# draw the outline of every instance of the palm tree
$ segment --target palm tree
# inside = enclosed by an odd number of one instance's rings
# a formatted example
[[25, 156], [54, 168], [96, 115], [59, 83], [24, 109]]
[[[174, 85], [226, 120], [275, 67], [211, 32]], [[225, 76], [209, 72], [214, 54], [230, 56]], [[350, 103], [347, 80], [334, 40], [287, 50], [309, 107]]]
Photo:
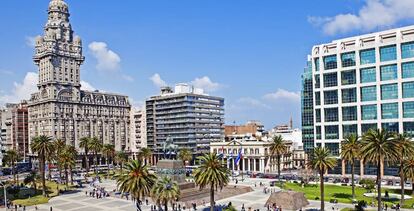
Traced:
[[414, 153], [414, 147], [413, 143], [408, 135], [404, 134], [396, 134], [395, 140], [396, 140], [398, 148], [397, 153], [398, 151], [398, 155], [397, 157], [399, 161], [399, 172], [400, 176], [401, 194], [401, 195], [400, 203], [402, 207], [404, 203], [405, 185], [405, 180], [403, 168], [404, 166], [404, 161], [410, 156]]
[[280, 167], [281, 163], [281, 159], [282, 155], [286, 154], [288, 150], [286, 145], [281, 135], [278, 135], [273, 137], [272, 142], [270, 146], [270, 152], [272, 157], [275, 156], [276, 156], [277, 167], [278, 173], [279, 182], [280, 186], [282, 185], [281, 182], [281, 171]]
[[65, 178], [65, 183], [66, 187], [68, 187], [69, 179], [69, 174], [68, 170], [70, 167], [75, 165], [76, 161], [77, 160], [73, 157], [73, 153], [72, 155], [66, 148], [61, 154], [59, 157], [59, 161], [63, 167], [64, 168]]
[[93, 152], [95, 164], [95, 168], [94, 168], [96, 176], [98, 174], [97, 170], [98, 160], [98, 153], [102, 151], [103, 146], [102, 142], [96, 137], [92, 138], [89, 144], [89, 149]]
[[314, 149], [312, 156], [307, 165], [308, 165], [309, 168], [317, 170], [320, 176], [320, 189], [321, 209], [319, 210], [324, 210], [324, 174], [330, 169], [334, 168], [336, 165], [336, 159], [332, 157], [328, 149], [319, 147], [318, 147]]
[[47, 157], [48, 157], [54, 153], [54, 146], [52, 142], [51, 143], [51, 138], [43, 135], [41, 136], [35, 137], [32, 142], [31, 147], [33, 153], [37, 153], [39, 160], [41, 177], [42, 181], [42, 185], [43, 195], [46, 196], [46, 190], [45, 173], [45, 169], [46, 161]]
[[[59, 157], [64, 150], [66, 146], [66, 144], [63, 140], [59, 139], [54, 142], [54, 143], [56, 151], [57, 158], [58, 157]], [[58, 167], [59, 173], [60, 178], [62, 178], [62, 171], [61, 166], [62, 166], [59, 161], [59, 159], [57, 159], [58, 163]]]
[[18, 183], [18, 179], [17, 179], [16, 175], [18, 175], [18, 172], [16, 172], [16, 163], [18, 162], [19, 158], [18, 152], [15, 150], [7, 150], [4, 157], [4, 162], [8, 164], [12, 169], [12, 173], [15, 185], [16, 184]]
[[361, 144], [359, 141], [359, 137], [354, 134], [351, 134], [342, 141], [341, 146], [341, 157], [345, 162], [349, 162], [351, 166], [351, 174], [352, 194], [352, 199], [355, 199], [355, 183], [354, 179], [355, 173], [355, 163], [357, 158], [359, 158], [361, 146]]
[[188, 149], [184, 148], [180, 150], [178, 156], [179, 159], [183, 161], [183, 162], [185, 166], [187, 161], [188, 162], [192, 160], [192, 152]]
[[73, 168], [76, 164], [76, 161], [78, 156], [78, 152], [75, 146], [70, 145], [66, 147], [67, 154], [68, 153], [69, 153], [71, 157], [72, 157], [74, 162], [73, 165], [69, 165], [69, 172], [71, 173], [69, 173], [71, 177], [71, 185], [73, 185]]
[[210, 211], [214, 211], [215, 200], [214, 199], [214, 190], [218, 188], [222, 189], [226, 185], [228, 184], [229, 180], [229, 176], [230, 172], [219, 158], [216, 153], [210, 153], [199, 157], [200, 165], [194, 172], [195, 183], [199, 186], [200, 189], [204, 189], [205, 187], [210, 186]]
[[148, 148], [141, 148], [140, 153], [139, 151], [138, 156], [139, 158], [144, 160], [145, 162], [145, 164], [147, 164], [147, 160], [151, 161], [149, 160], [151, 160], [152, 153], [150, 149]]
[[412, 183], [412, 191], [411, 193], [413, 196], [414, 192], [414, 157], [412, 154], [409, 158], [404, 161], [403, 170], [403, 171], [405, 178], [410, 179], [411, 179]]
[[152, 188], [157, 178], [155, 174], [149, 172], [147, 165], [143, 164], [141, 160], [134, 160], [126, 163], [126, 172], [115, 175], [115, 178], [117, 182], [117, 186], [119, 190], [123, 193], [129, 193], [134, 199], [139, 200], [146, 196], [149, 196]]
[[108, 168], [107, 175], [109, 176], [110, 169], [109, 166], [109, 160], [112, 160], [112, 164], [113, 162], [113, 158], [115, 155], [115, 146], [110, 144], [107, 144], [103, 145], [102, 154], [103, 152], [103, 154], [106, 158], [106, 162], [108, 166]]
[[86, 171], [88, 174], [89, 170], [89, 156], [88, 154], [89, 152], [90, 138], [84, 137], [85, 138], [81, 138], [79, 143], [79, 147], [84, 149], [84, 153], [85, 165]]
[[37, 190], [37, 186], [36, 181], [38, 177], [38, 173], [37, 175], [36, 171], [32, 171], [25, 177], [24, 182], [24, 184], [27, 185], [27, 184], [32, 183], [32, 189], [33, 187], [36, 192]]
[[164, 206], [164, 211], [168, 211], [168, 206], [169, 202], [173, 207], [173, 203], [179, 199], [180, 194], [180, 190], [177, 182], [172, 180], [170, 177], [161, 177], [155, 184], [151, 191], [151, 195], [153, 199], [159, 207]]
[[121, 174], [123, 171], [123, 163], [127, 162], [128, 161], [128, 157], [125, 153], [121, 151], [122, 152], [117, 152], [115, 156], [115, 159], [120, 166]]
[[378, 211], [381, 211], [381, 170], [383, 166], [384, 161], [390, 162], [394, 162], [397, 158], [398, 154], [397, 152], [398, 146], [392, 133], [390, 133], [386, 130], [378, 130], [380, 129], [374, 130], [372, 129], [363, 135], [362, 140], [362, 146], [361, 151], [362, 159], [367, 163], [369, 162], [377, 166], [377, 184], [378, 198], [377, 196], [378, 204]]

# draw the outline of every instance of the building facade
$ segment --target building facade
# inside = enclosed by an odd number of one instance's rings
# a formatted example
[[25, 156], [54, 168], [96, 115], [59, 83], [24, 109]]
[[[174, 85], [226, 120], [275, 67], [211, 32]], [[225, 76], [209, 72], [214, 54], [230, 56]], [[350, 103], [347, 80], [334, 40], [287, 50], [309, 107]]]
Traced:
[[162, 147], [166, 139], [170, 137], [173, 141], [180, 149], [185, 148], [190, 149], [194, 155], [198, 155], [210, 152], [210, 143], [224, 140], [224, 99], [219, 97], [211, 96], [204, 94], [203, 90], [196, 89], [186, 84], [177, 84], [174, 90], [169, 87], [162, 88], [160, 95], [152, 97], [146, 100], [146, 119], [147, 141], [147, 146], [152, 149], [154, 158], [153, 163], [155, 163], [163, 156]]
[[314, 104], [313, 99], [314, 99], [313, 86], [312, 63], [310, 57], [307, 62], [307, 66], [304, 70], [304, 72], [302, 75], [302, 80], [301, 103], [301, 108], [302, 130], [302, 140], [305, 152], [309, 153], [313, 150], [314, 146]]
[[48, 9], [48, 19], [44, 29], [44, 35], [36, 37], [34, 61], [39, 68], [38, 92], [32, 95], [29, 104], [29, 127], [30, 141], [34, 136], [45, 135], [57, 139], [62, 139], [69, 145], [73, 145], [79, 149], [79, 142], [82, 137], [97, 137], [105, 144], [114, 144], [117, 151], [130, 151], [129, 134], [130, 124], [129, 120], [130, 106], [127, 96], [99, 92], [83, 91], [81, 87], [80, 68], [85, 59], [82, 53], [82, 42], [80, 37], [74, 35], [69, 19], [69, 12], [68, 5], [62, 0], [51, 0]]
[[[340, 141], [350, 134], [362, 135], [370, 129], [382, 128], [392, 132], [414, 134], [414, 26], [395, 29], [338, 40], [325, 44], [314, 46], [310, 58], [312, 70], [314, 126], [314, 146], [322, 146], [328, 148], [334, 155], [339, 156], [340, 152]], [[357, 166], [358, 170], [362, 175], [373, 173], [370, 166]], [[397, 169], [390, 167], [383, 169], [384, 175], [397, 175]], [[309, 70], [306, 70], [306, 79], [309, 80]], [[332, 173], [341, 173], [340, 167]], [[303, 95], [302, 101], [307, 97]], [[347, 168], [343, 172], [349, 172]]]
[[264, 126], [261, 122], [257, 121], [248, 121], [246, 124], [242, 125], [225, 125], [225, 136], [235, 135], [236, 134], [241, 135], [246, 134], [250, 134], [257, 135], [255, 134], [260, 133], [262, 134], [265, 130], [264, 131]]
[[138, 152], [139, 154], [140, 149], [147, 147], [146, 134], [146, 119], [145, 108], [143, 109], [132, 109], [131, 112], [131, 127], [130, 131], [131, 137], [130, 139], [131, 145], [132, 158], [137, 158]]

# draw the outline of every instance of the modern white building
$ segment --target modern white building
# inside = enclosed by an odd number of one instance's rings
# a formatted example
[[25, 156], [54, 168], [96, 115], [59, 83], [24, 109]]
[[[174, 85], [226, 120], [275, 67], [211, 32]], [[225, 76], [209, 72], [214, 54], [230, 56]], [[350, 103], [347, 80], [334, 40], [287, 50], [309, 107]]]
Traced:
[[131, 154], [135, 159], [141, 148], [147, 147], [146, 134], [146, 123], [145, 108], [135, 108], [131, 109], [131, 127], [130, 131], [131, 138], [130, 136], [131, 144]]
[[[313, 46], [307, 69], [311, 70], [313, 85], [311, 89], [313, 93], [303, 93], [303, 98], [313, 96], [313, 104], [314, 146], [322, 146], [328, 148], [334, 155], [339, 156], [341, 140], [350, 134], [356, 134], [361, 135], [371, 128], [382, 128], [394, 132], [414, 134], [414, 25], [385, 31], [337, 40], [324, 44]], [[385, 168], [384, 175], [393, 175], [397, 173], [394, 168]], [[365, 173], [370, 174], [370, 169], [366, 166]], [[333, 173], [341, 173], [339, 168]]]

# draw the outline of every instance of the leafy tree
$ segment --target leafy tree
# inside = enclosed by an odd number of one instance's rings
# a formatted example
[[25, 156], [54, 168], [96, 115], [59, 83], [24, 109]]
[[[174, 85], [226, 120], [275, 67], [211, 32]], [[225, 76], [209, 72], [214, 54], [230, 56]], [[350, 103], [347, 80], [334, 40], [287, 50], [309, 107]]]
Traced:
[[139, 200], [145, 197], [150, 195], [153, 186], [157, 178], [155, 174], [149, 172], [148, 167], [139, 160], [134, 160], [126, 163], [126, 169], [125, 173], [116, 174], [115, 177], [118, 189], [123, 193], [129, 193], [135, 199]]
[[[64, 150], [66, 146], [65, 140], [64, 142], [62, 139], [59, 139], [54, 142], [54, 143], [56, 151], [56, 156], [59, 157], [62, 153]], [[59, 161], [59, 159], [57, 159], [58, 163], [58, 167], [59, 173], [60, 178], [62, 178], [62, 168], [61, 168], [62, 166]]]
[[174, 202], [178, 200], [180, 196], [180, 190], [177, 182], [173, 181], [170, 177], [162, 177], [156, 182], [151, 191], [151, 195], [153, 199], [156, 203], [159, 206], [163, 205], [164, 207], [164, 211], [168, 211], [168, 204], [172, 204], [170, 205], [172, 206]]
[[102, 151], [103, 145], [101, 141], [96, 137], [95, 137], [93, 138], [92, 138], [89, 144], [89, 149], [93, 152], [95, 164], [95, 172], [96, 176], [98, 174], [97, 170], [98, 160], [98, 153], [100, 153]]
[[149, 148], [141, 148], [140, 152], [138, 154], [139, 159], [143, 159], [145, 163], [146, 165], [148, 160], [151, 161], [152, 152], [151, 151]]
[[398, 153], [397, 152], [398, 146], [392, 133], [385, 130], [378, 130], [380, 129], [374, 130], [372, 129], [363, 135], [362, 140], [362, 147], [361, 151], [362, 159], [367, 163], [372, 162], [377, 168], [377, 184], [378, 198], [377, 196], [378, 204], [378, 211], [382, 211], [381, 196], [381, 170], [383, 166], [383, 161], [391, 162], [391, 163], [397, 160]]
[[178, 156], [179, 159], [183, 161], [183, 162], [185, 166], [186, 162], [188, 162], [192, 160], [192, 152], [188, 149], [187, 149], [184, 148], [180, 150]]
[[102, 152], [106, 159], [108, 167], [107, 175], [109, 176], [110, 169], [109, 166], [109, 160], [112, 160], [113, 163], [113, 159], [115, 155], [115, 146], [110, 144], [107, 144], [103, 145], [103, 147]]
[[63, 150], [59, 157], [59, 161], [63, 167], [64, 168], [65, 178], [65, 183], [66, 187], [68, 187], [69, 179], [69, 171], [68, 173], [69, 168], [70, 168], [76, 164], [76, 159], [70, 151], [67, 148]]
[[37, 173], [35, 172], [37, 171], [32, 171], [25, 177], [24, 182], [25, 186], [26, 185], [30, 183], [32, 183], [32, 189], [33, 187], [35, 191], [37, 190], [37, 186], [36, 181], [39, 177]]
[[336, 159], [332, 157], [328, 149], [319, 147], [318, 147], [314, 149], [314, 150], [310, 160], [309, 160], [308, 164], [307, 164], [309, 168], [314, 169], [318, 171], [320, 176], [320, 194], [321, 206], [321, 210], [325, 210], [324, 197], [324, 174], [330, 169], [334, 168], [336, 165]]
[[128, 161], [128, 155], [126, 153], [122, 152], [117, 152], [116, 156], [115, 154], [115, 159], [120, 166], [121, 174], [123, 171], [123, 164]]
[[200, 189], [204, 189], [206, 187], [210, 186], [210, 211], [214, 211], [214, 190], [219, 187], [221, 189], [228, 184], [230, 172], [229, 171], [218, 157], [216, 153], [210, 153], [199, 157], [200, 165], [194, 172], [195, 183], [199, 186]]
[[397, 150], [398, 156], [397, 156], [399, 163], [399, 173], [400, 177], [401, 193], [400, 205], [403, 206], [404, 202], [405, 190], [405, 181], [406, 181], [403, 169], [404, 167], [404, 161], [410, 157], [413, 153], [414, 155], [414, 147], [413, 143], [410, 138], [405, 134], [396, 134], [395, 141], [396, 139], [398, 149]]
[[14, 182], [16, 184], [18, 184], [18, 180], [16, 176], [19, 173], [16, 170], [16, 164], [19, 160], [20, 158], [18, 152], [15, 150], [7, 150], [4, 157], [4, 162], [9, 165], [12, 169], [12, 173]]
[[52, 155], [53, 155], [54, 151], [54, 145], [51, 141], [51, 138], [43, 135], [42, 136], [34, 137], [33, 141], [31, 145], [32, 152], [36, 153], [38, 156], [40, 167], [40, 171], [42, 182], [42, 187], [43, 195], [46, 196], [46, 192], [45, 171], [46, 159]]
[[288, 151], [287, 145], [286, 144], [281, 135], [278, 135], [273, 137], [270, 147], [270, 152], [272, 157], [276, 157], [277, 166], [278, 174], [279, 185], [282, 186], [281, 179], [281, 170], [280, 168], [282, 155], [286, 154]]
[[346, 137], [344, 141], [342, 141], [341, 146], [341, 158], [346, 162], [350, 163], [351, 167], [351, 174], [352, 194], [352, 199], [355, 199], [355, 183], [354, 179], [355, 173], [355, 163], [357, 158], [359, 158], [361, 146], [361, 144], [359, 141], [359, 137], [353, 134], [347, 137]]

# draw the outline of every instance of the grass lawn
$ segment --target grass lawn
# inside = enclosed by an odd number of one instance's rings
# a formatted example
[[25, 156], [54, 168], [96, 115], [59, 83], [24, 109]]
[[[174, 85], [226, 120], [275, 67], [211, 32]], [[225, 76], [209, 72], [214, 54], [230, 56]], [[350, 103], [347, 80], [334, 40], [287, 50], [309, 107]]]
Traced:
[[[325, 186], [325, 201], [330, 201], [331, 199], [335, 199], [341, 203], [352, 203], [352, 190], [351, 186], [326, 185]], [[319, 200], [320, 194], [320, 190], [319, 185], [315, 185], [311, 184], [306, 186], [302, 189], [301, 184], [293, 183], [285, 183], [283, 189], [296, 191], [305, 193], [306, 198], [310, 200]], [[355, 189], [356, 197], [357, 201], [364, 200], [369, 204], [375, 199], [363, 196], [366, 192], [365, 188], [357, 187]], [[411, 208], [414, 203], [414, 198], [409, 200], [405, 200], [404, 207], [407, 208]], [[399, 200], [395, 201], [390, 200], [385, 202], [390, 205], [399, 203]], [[388, 189], [389, 193], [394, 193], [399, 194], [399, 190], [389, 190]], [[387, 189], [383, 189], [384, 194]]]
[[[58, 196], [58, 190], [63, 190], [67, 187], [65, 185], [54, 183], [56, 182], [46, 181], [47, 191], [50, 197], [46, 197], [42, 195], [41, 183], [37, 183], [37, 192], [33, 189], [29, 189], [21, 190], [19, 193], [15, 194], [8, 194], [7, 197], [8, 199], [12, 200], [14, 204], [25, 206], [29, 206], [41, 204], [48, 203], [49, 199], [53, 197]], [[3, 189], [0, 189], [0, 197], [3, 197]], [[72, 190], [74, 188], [70, 186], [69, 186], [68, 190]]]

